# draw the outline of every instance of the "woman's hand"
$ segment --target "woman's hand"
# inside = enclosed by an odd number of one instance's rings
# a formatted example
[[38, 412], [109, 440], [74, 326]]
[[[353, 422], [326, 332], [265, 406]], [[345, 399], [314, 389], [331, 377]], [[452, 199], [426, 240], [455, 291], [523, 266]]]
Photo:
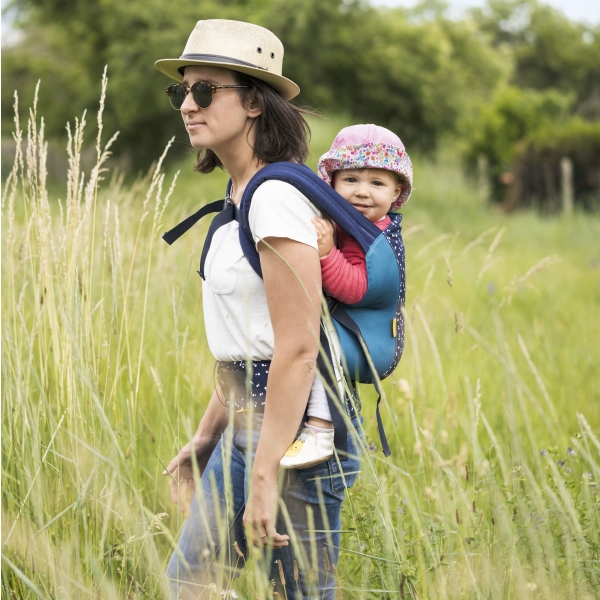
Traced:
[[334, 246], [334, 227], [332, 223], [329, 219], [319, 218], [315, 218], [311, 219], [317, 234], [317, 238], [319, 257], [322, 258], [328, 255]]
[[192, 450], [195, 454], [200, 476], [202, 474], [214, 449], [218, 442], [219, 437], [198, 436], [196, 433], [190, 443], [186, 444], [180, 451], [171, 461], [163, 473], [164, 476], [170, 476], [170, 490], [172, 499], [174, 503], [179, 505], [181, 512], [186, 513], [189, 507], [190, 503], [195, 491], [195, 486], [193, 469]]
[[210, 400], [197, 430], [190, 443], [186, 444], [172, 460], [162, 474], [170, 477], [170, 489], [173, 502], [179, 505], [182, 512], [186, 513], [195, 490], [192, 457], [192, 451], [194, 452], [198, 466], [200, 475], [202, 475], [210, 457], [220, 438], [221, 434], [227, 425], [227, 417], [220, 399], [223, 395], [219, 387], [217, 386]]
[[243, 519], [247, 539], [256, 546], [266, 546], [271, 543], [273, 548], [280, 548], [289, 545], [289, 536], [277, 533], [275, 526], [278, 497], [279, 498], [277, 480], [271, 481], [263, 480], [253, 476], [252, 481], [252, 494], [246, 507]]

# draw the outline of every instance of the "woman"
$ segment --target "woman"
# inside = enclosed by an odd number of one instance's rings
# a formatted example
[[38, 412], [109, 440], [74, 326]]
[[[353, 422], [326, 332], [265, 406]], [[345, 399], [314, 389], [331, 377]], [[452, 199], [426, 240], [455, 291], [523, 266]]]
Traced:
[[[241, 249], [237, 221], [232, 221], [215, 232], [204, 268], [203, 299], [208, 344], [219, 365], [219, 382], [193, 438], [168, 465], [172, 498], [184, 511], [194, 489], [191, 453], [195, 454], [202, 475], [200, 488], [196, 491], [176, 549], [166, 569], [175, 597], [194, 598], [208, 596], [211, 583], [222, 589], [227, 571], [244, 565], [237, 550], [245, 554], [251, 543], [266, 550], [276, 591], [289, 598], [333, 597], [333, 580], [329, 563], [337, 563], [341, 505], [346, 487], [352, 485], [359, 467], [354, 431], [348, 435], [348, 461], [331, 460], [308, 469], [287, 471], [278, 488], [279, 462], [299, 431], [308, 396], [321, 385], [315, 378], [321, 298], [321, 279], [316, 232], [311, 220], [321, 215], [306, 197], [288, 183], [267, 180], [254, 193], [249, 219], [261, 261], [263, 279], [252, 270]], [[221, 165], [230, 175], [229, 197], [238, 206], [248, 181], [267, 163], [306, 160], [308, 127], [299, 109], [288, 102], [300, 89], [281, 75], [283, 46], [276, 36], [261, 27], [233, 21], [210, 20], [197, 23], [181, 58], [157, 61], [156, 68], [182, 83], [167, 88], [172, 106], [180, 110], [192, 145], [200, 151], [197, 170], [206, 174]], [[253, 361], [252, 390], [268, 370], [266, 392], [248, 400], [243, 361]], [[226, 397], [237, 405], [246, 402], [246, 411], [225, 410], [222, 400]]]

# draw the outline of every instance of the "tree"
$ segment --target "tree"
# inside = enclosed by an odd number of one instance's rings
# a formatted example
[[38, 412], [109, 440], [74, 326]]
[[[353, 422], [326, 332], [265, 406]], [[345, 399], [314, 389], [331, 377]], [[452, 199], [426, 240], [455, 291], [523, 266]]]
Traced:
[[443, 136], [458, 134], [462, 117], [487, 96], [510, 73], [503, 55], [480, 36], [472, 21], [454, 22], [444, 17], [442, 4], [431, 1], [415, 11], [377, 9], [360, 0], [206, 0], [199, 4], [181, 0], [96, 0], [14, 0], [14, 5], [21, 11], [24, 35], [21, 43], [4, 51], [3, 88], [3, 123], [12, 118], [10, 96], [16, 85], [22, 96], [31, 97], [36, 81], [42, 79], [40, 102], [50, 136], [60, 135], [68, 119], [97, 105], [104, 64], [110, 69], [106, 113], [106, 129], [122, 131], [116, 149], [128, 154], [135, 166], [145, 166], [158, 155], [173, 132], [180, 132], [177, 147], [187, 149], [187, 142], [177, 113], [171, 109], [162, 91], [169, 81], [152, 66], [157, 58], [179, 55], [196, 20], [204, 18], [230, 18], [258, 23], [274, 31], [285, 44], [284, 73], [298, 83], [302, 90], [300, 100], [324, 112], [346, 113], [356, 121], [373, 121], [395, 130], [412, 149], [432, 150]]
[[187, 141], [181, 126], [181, 117], [170, 106], [163, 90], [169, 82], [152, 64], [159, 58], [180, 55], [195, 21], [218, 14], [228, 19], [242, 12], [235, 3], [205, 1], [199, 5], [185, 0], [129, 0], [125, 2], [118, 0], [16, 0], [14, 4], [21, 11], [24, 28], [24, 39], [16, 46], [4, 51], [2, 98], [3, 126], [11, 117], [12, 102], [8, 97], [16, 87], [22, 95], [30, 99], [37, 80], [41, 78], [40, 99], [41, 112], [46, 118], [46, 132], [49, 137], [62, 135], [66, 123], [85, 109], [96, 109], [100, 94], [101, 77], [105, 64], [109, 69], [109, 84], [105, 115], [106, 131], [121, 131], [116, 150], [128, 153], [134, 166], [146, 168], [151, 160], [155, 159], [174, 132], [179, 132], [178, 148], [187, 149]]
[[488, 34], [494, 46], [507, 48], [514, 57], [515, 65], [513, 83], [520, 87], [540, 90], [557, 89], [563, 92], [574, 93], [574, 110], [590, 118], [600, 118], [600, 26], [592, 27], [570, 21], [560, 12], [535, 0], [490, 0], [487, 6], [473, 11], [473, 15], [481, 30]]
[[566, 121], [574, 97], [555, 90], [540, 91], [523, 89], [513, 86], [506, 86], [498, 90], [490, 103], [482, 106], [471, 121], [466, 138], [466, 157], [472, 166], [480, 155], [487, 156], [492, 185], [493, 199], [500, 202], [504, 199], [506, 188], [501, 180], [503, 174], [511, 171], [519, 150], [518, 143], [542, 130], [548, 131]]

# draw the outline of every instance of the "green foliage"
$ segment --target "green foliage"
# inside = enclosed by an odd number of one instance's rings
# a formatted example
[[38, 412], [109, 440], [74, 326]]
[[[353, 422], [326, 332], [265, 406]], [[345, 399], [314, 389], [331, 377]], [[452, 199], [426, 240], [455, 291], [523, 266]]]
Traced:
[[473, 136], [467, 153], [471, 159], [482, 153], [490, 157], [493, 163], [502, 169], [509, 169], [516, 156], [516, 142], [545, 126], [555, 125], [565, 120], [571, 102], [571, 98], [553, 90], [542, 92], [523, 90], [513, 86], [508, 86], [499, 90], [491, 102], [482, 107], [475, 121], [472, 125]]
[[541, 128], [528, 135], [525, 141], [532, 150], [538, 152], [549, 152], [556, 156], [572, 156], [579, 153], [590, 162], [600, 154], [600, 121], [591, 122], [578, 118], [573, 118], [564, 123]]
[[471, 165], [475, 164], [478, 156], [486, 156], [489, 162], [489, 173], [492, 181], [495, 200], [503, 200], [504, 189], [500, 182], [500, 175], [511, 170], [517, 155], [517, 143], [542, 128], [546, 128], [550, 131], [566, 119], [573, 97], [554, 90], [539, 91], [527, 90], [512, 86], [507, 86], [498, 90], [490, 103], [482, 106], [468, 126], [469, 133], [465, 142], [465, 154]]
[[326, 112], [349, 114], [354, 121], [373, 121], [397, 131], [410, 148], [431, 150], [444, 135], [456, 135], [458, 120], [508, 75], [502, 53], [491, 48], [470, 22], [452, 22], [438, 12], [426, 18], [427, 10], [409, 16], [405, 11], [376, 9], [361, 1], [325, 0], [274, 0], [189, 3], [184, 0], [143, 0], [90, 2], [53, 0], [14, 0], [24, 22], [23, 39], [15, 46], [4, 50], [2, 101], [3, 126], [10, 129], [12, 93], [16, 86], [23, 97], [31, 98], [37, 79], [42, 79], [40, 98], [46, 108], [46, 133], [52, 137], [62, 134], [69, 116], [94, 107], [104, 65], [108, 65], [112, 89], [106, 107], [106, 127], [122, 132], [114, 150], [126, 153], [137, 168], [158, 156], [167, 140], [177, 131], [178, 149], [187, 148], [187, 141], [177, 113], [170, 108], [162, 91], [168, 80], [153, 68], [155, 59], [179, 55], [196, 20], [206, 18], [231, 18], [263, 24], [282, 38], [286, 48], [284, 73], [299, 83], [302, 90], [300, 101]]
[[26, 25], [23, 39], [18, 45], [3, 52], [2, 94], [3, 126], [8, 123], [12, 102], [10, 98], [16, 86], [22, 97], [32, 98], [36, 82], [41, 79], [40, 100], [46, 107], [46, 132], [49, 137], [63, 134], [66, 121], [88, 109], [95, 109], [100, 92], [101, 76], [105, 65], [109, 66], [111, 88], [105, 112], [105, 124], [111, 131], [121, 131], [116, 150], [126, 150], [134, 166], [146, 165], [160, 154], [166, 143], [175, 132], [179, 132], [178, 145], [187, 149], [188, 141], [182, 126], [180, 115], [170, 107], [163, 90], [168, 84], [167, 79], [152, 66], [157, 58], [178, 57], [196, 20], [218, 15], [224, 18], [245, 18], [248, 13], [243, 7], [209, 0], [198, 4], [182, 0], [165, 1], [159, 0], [105, 0], [101, 2], [71, 1], [20, 0], [14, 3], [22, 12]]
[[[590, 27], [571, 22], [556, 10], [535, 0], [491, 0], [486, 7], [471, 11], [481, 32], [487, 35], [493, 47], [508, 53], [515, 63], [509, 86], [499, 86], [489, 103], [479, 107], [472, 118], [465, 121], [467, 133], [464, 137], [463, 152], [472, 168], [480, 156], [487, 160], [492, 201], [506, 201], [510, 206], [539, 205], [558, 206], [557, 197], [560, 186], [560, 157], [570, 155], [575, 164], [577, 202], [590, 207], [598, 204], [591, 200], [600, 184], [595, 173], [595, 155], [590, 153], [584, 118], [591, 120], [600, 118], [600, 27]], [[537, 152], [532, 148], [543, 140], [552, 140], [554, 151]], [[556, 131], [564, 132], [569, 148], [561, 148]], [[586, 146], [580, 150], [575, 147], [579, 142]]]
[[456, 133], [458, 119], [486, 95], [506, 73], [501, 56], [478, 37], [475, 28], [468, 22], [456, 23], [439, 16], [432, 20], [411, 18], [402, 10], [376, 10], [357, 3], [343, 4], [344, 12], [336, 3], [314, 0], [307, 2], [300, 0], [296, 3], [286, 2], [286, 10], [274, 11], [275, 16], [268, 24], [286, 43], [286, 64], [290, 74], [300, 82], [305, 101], [329, 112], [345, 112], [356, 122], [372, 121], [398, 132], [410, 149], [431, 150], [443, 136]]
[[[407, 251], [406, 349], [397, 371], [383, 383], [382, 413], [393, 454], [389, 460], [367, 445], [359, 479], [348, 493], [343, 514], [341, 559], [336, 577], [343, 599], [399, 598], [593, 600], [600, 585], [597, 563], [600, 546], [599, 465], [600, 389], [598, 385], [600, 285], [599, 217], [581, 214], [543, 220], [528, 210], [513, 216], [483, 208], [456, 160], [433, 163], [415, 158], [415, 191], [404, 212], [403, 230]], [[116, 599], [165, 598], [164, 568], [183, 521], [160, 474], [177, 449], [189, 441], [213, 388], [213, 365], [203, 327], [200, 283], [195, 271], [206, 223], [169, 247], [158, 238], [164, 230], [203, 203], [221, 195], [226, 174], [197, 175], [188, 158], [171, 194], [175, 173], [154, 169], [130, 187], [101, 169], [108, 157], [98, 145], [98, 168], [81, 177], [79, 154], [87, 133], [79, 124], [72, 146], [72, 171], [56, 194], [47, 189], [44, 177], [44, 138], [34, 111], [23, 150], [4, 188], [2, 202], [2, 597], [12, 600], [86, 598]], [[241, 598], [271, 598], [258, 559], [248, 563], [242, 580], [235, 583]], [[311, 165], [345, 121], [340, 118], [315, 122]], [[367, 439], [378, 441], [372, 389], [361, 388]], [[266, 593], [254, 594], [259, 582]]]
[[583, 209], [591, 210], [600, 208], [600, 121], [590, 122], [577, 117], [556, 125], [547, 125], [529, 134], [518, 146], [518, 153], [514, 168], [515, 178], [512, 201], [520, 206], [533, 205], [542, 205], [546, 201], [550, 210], [557, 210], [559, 203], [558, 199], [561, 187], [561, 161], [565, 156], [571, 160], [573, 167], [574, 202]]
[[473, 10], [473, 15], [481, 30], [489, 35], [494, 46], [510, 48], [515, 63], [514, 84], [524, 88], [543, 90], [552, 88], [575, 95], [575, 108], [591, 118], [600, 116], [600, 25], [593, 27], [569, 21], [557, 10], [536, 0], [490, 0], [485, 8]]

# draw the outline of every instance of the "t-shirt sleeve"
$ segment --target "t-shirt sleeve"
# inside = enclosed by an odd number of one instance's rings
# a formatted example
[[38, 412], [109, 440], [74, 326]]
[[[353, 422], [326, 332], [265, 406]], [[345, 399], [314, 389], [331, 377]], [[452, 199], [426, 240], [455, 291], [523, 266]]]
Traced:
[[288, 238], [306, 244], [318, 250], [316, 230], [312, 222], [312, 218], [322, 216], [317, 208], [300, 192], [293, 185], [277, 180], [270, 180], [261, 184], [254, 193], [249, 213], [249, 223], [256, 245], [262, 239], [270, 237]]

